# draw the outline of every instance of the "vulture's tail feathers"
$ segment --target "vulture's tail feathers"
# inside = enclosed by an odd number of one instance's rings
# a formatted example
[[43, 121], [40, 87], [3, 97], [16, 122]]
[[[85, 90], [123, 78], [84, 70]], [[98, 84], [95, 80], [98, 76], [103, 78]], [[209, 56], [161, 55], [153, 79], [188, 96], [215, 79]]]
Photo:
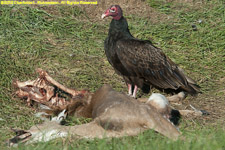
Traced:
[[[197, 95], [195, 94], [201, 93], [200, 88], [199, 84], [198, 86], [197, 84], [193, 79], [185, 75], [185, 77], [187, 81], [187, 85], [184, 87], [181, 88], [183, 89], [187, 92], [192, 95]], [[182, 69], [178, 67], [181, 72], [184, 73], [183, 69]]]
[[201, 93], [200, 88], [201, 87], [196, 84], [188, 83], [188, 85], [184, 87], [181, 88], [190, 94], [193, 95], [198, 95], [196, 94]]

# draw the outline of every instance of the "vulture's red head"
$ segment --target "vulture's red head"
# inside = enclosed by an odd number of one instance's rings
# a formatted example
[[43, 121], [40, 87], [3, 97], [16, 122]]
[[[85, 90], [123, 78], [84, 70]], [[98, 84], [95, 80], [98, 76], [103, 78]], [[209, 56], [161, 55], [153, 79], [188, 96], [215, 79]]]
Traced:
[[104, 19], [106, 17], [111, 16], [114, 18], [112, 19], [119, 20], [123, 15], [122, 14], [122, 10], [120, 6], [118, 5], [112, 5], [111, 7], [106, 10], [104, 14], [102, 14], [101, 18]]

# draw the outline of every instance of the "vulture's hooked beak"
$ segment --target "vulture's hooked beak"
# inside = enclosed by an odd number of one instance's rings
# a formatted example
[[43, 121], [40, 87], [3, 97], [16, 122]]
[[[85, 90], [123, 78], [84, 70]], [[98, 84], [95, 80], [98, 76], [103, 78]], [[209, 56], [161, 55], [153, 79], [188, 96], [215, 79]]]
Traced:
[[101, 19], [104, 19], [107, 15], [106, 14], [102, 14]]

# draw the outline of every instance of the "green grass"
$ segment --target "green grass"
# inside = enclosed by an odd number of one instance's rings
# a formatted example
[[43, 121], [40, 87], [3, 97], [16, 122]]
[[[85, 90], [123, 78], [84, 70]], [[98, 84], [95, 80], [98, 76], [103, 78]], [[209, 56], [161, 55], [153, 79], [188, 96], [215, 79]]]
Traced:
[[157, 149], [158, 150], [162, 150], [166, 149], [171, 150], [177, 149], [188, 150], [192, 149], [193, 150], [210, 150], [214, 149], [217, 150], [221, 150], [225, 148], [225, 144], [224, 141], [225, 135], [223, 130], [217, 130], [209, 128], [205, 129], [201, 129], [197, 131], [190, 131], [187, 133], [183, 133], [187, 135], [187, 139], [185, 140], [171, 141], [164, 137], [160, 136], [156, 134], [152, 131], [147, 131], [135, 137], [114, 138], [110, 139], [105, 139], [83, 140], [73, 140], [68, 138], [64, 140], [60, 140], [60, 139], [45, 143], [32, 144], [25, 147], [21, 145], [16, 149], [47, 149], [45, 150], [52, 149], [95, 149], [100, 149], [98, 150], [104, 149], [108, 150], [115, 149], [122, 149], [153, 150]]
[[[18, 128], [27, 129], [41, 121], [33, 116], [34, 111], [27, 107], [25, 102], [20, 100], [13, 94], [12, 81], [18, 79], [23, 81], [36, 78], [35, 69], [39, 67], [45, 70], [58, 81], [69, 87], [80, 89], [86, 88], [92, 91], [94, 91], [105, 83], [112, 85], [116, 90], [126, 92], [125, 85], [121, 78], [115, 74], [112, 68], [107, 61], [104, 53], [103, 42], [107, 35], [108, 26], [109, 20], [106, 25], [102, 22], [92, 22], [87, 18], [87, 14], [77, 7], [63, 6], [55, 6], [51, 12], [46, 11], [47, 6], [38, 7], [16, 6], [0, 6], [0, 112], [0, 118], [4, 119], [0, 123], [0, 145], [4, 147], [4, 141], [14, 135], [9, 128]], [[194, 78], [199, 83], [202, 88], [203, 94], [210, 94], [218, 100], [223, 101], [225, 95], [224, 91], [225, 57], [225, 5], [221, 0], [205, 2], [201, 5], [194, 6], [190, 3], [183, 3], [148, 0], [148, 4], [161, 14], [169, 17], [169, 19], [152, 21], [153, 20], [143, 17], [138, 17], [134, 15], [127, 15], [131, 32], [136, 37], [143, 39], [148, 39], [152, 38], [155, 45], [161, 48], [170, 58], [184, 69], [188, 75]], [[22, 145], [18, 149], [68, 149], [149, 149], [225, 149], [224, 140], [225, 135], [224, 130], [219, 127], [216, 130], [209, 125], [203, 127], [202, 123], [193, 123], [183, 120], [181, 124], [181, 129], [186, 137], [185, 141], [180, 140], [175, 142], [171, 141], [151, 131], [148, 131], [136, 137], [128, 137], [117, 139], [106, 139], [100, 140], [96, 139], [92, 141], [84, 140], [58, 140], [45, 143], [40, 143], [26, 147]], [[197, 27], [198, 31], [193, 31], [192, 26], [194, 23]], [[75, 120], [73, 121], [79, 124], [79, 121]], [[202, 19], [201, 23], [197, 22]]]

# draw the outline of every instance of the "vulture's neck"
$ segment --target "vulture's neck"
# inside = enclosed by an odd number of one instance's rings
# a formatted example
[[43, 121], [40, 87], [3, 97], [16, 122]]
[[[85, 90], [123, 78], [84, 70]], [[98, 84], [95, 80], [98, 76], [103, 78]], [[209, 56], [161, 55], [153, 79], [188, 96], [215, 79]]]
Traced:
[[118, 20], [112, 19], [112, 20], [110, 24], [109, 33], [109, 37], [110, 37], [116, 40], [120, 39], [124, 39], [133, 38], [133, 37], [130, 33], [129, 29], [128, 28], [128, 24], [125, 18], [124, 17], [120, 17], [122, 18]]

